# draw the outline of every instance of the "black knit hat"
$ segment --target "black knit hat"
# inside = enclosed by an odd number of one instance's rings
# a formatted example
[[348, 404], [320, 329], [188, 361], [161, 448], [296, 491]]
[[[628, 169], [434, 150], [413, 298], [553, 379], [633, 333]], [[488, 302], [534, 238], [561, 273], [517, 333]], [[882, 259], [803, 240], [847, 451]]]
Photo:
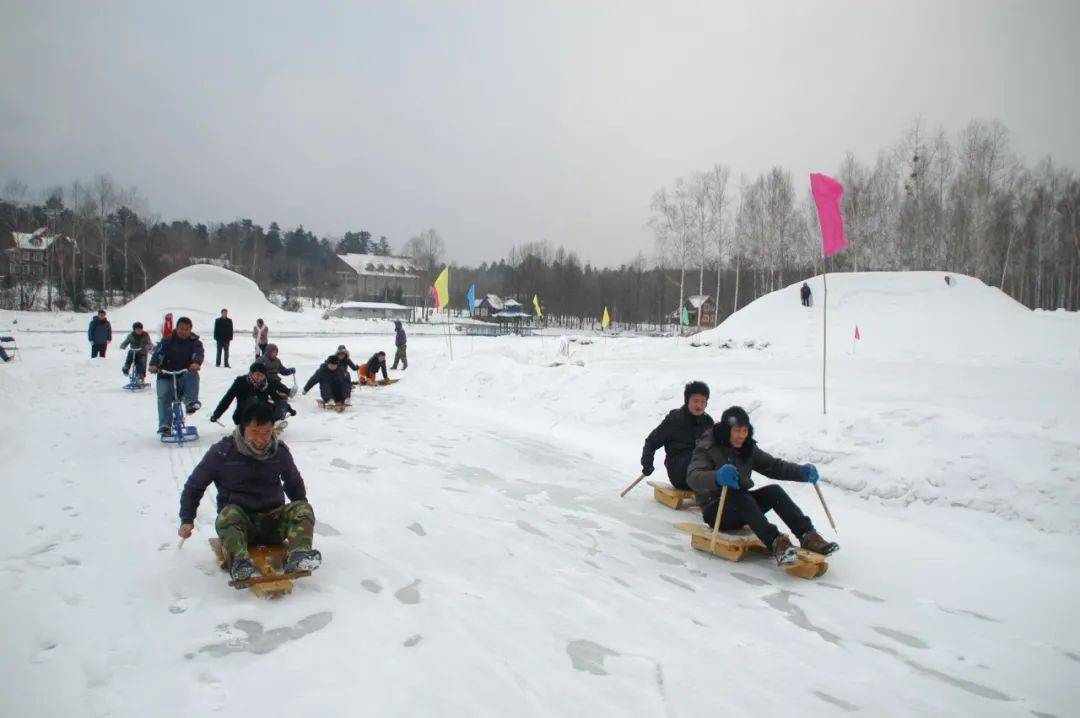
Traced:
[[746, 426], [749, 430], [747, 443], [753, 440], [753, 427], [750, 422], [750, 418], [746, 410], [739, 406], [731, 406], [724, 411], [720, 419], [714, 427], [714, 438], [717, 443], [724, 446], [730, 446], [730, 435], [731, 429], [737, 426]]
[[684, 390], [684, 404], [688, 404], [689, 398], [693, 395], [702, 395], [707, 399], [709, 398], [710, 392], [708, 385], [701, 381], [695, 380], [686, 384]]
[[267, 374], [267, 368], [264, 362], [260, 361], [255, 361], [250, 365], [249, 369], [249, 373], [260, 372], [258, 373]]

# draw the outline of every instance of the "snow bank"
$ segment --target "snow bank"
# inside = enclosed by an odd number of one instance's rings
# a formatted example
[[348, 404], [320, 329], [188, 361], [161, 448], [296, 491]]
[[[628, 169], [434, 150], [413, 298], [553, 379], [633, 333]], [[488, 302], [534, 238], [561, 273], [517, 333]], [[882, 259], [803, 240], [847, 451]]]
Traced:
[[[985, 360], [1015, 362], [1075, 361], [1080, 355], [1080, 322], [1063, 321], [1056, 313], [1032, 312], [999, 290], [971, 277], [940, 272], [869, 272], [828, 274], [828, 338], [831, 354], [846, 353], [882, 359], [949, 361]], [[825, 297], [822, 276], [807, 280], [813, 294], [813, 306], [805, 309], [800, 302], [801, 281], [760, 298], [727, 318], [718, 328], [695, 335], [695, 341], [718, 345], [728, 340], [735, 346], [768, 342], [771, 350], [792, 356], [821, 355], [822, 307]], [[861, 339], [854, 343], [854, 327], [858, 326]]]
[[255, 282], [227, 269], [210, 265], [192, 265], [167, 276], [128, 304], [111, 312], [114, 330], [118, 327], [125, 328], [135, 321], [142, 321], [151, 331], [156, 331], [167, 312], [173, 312], [174, 320], [182, 316], [190, 316], [198, 333], [209, 335], [214, 319], [219, 316], [222, 308], [227, 308], [238, 330], [244, 330], [249, 317], [252, 324], [259, 316], [269, 321], [286, 316], [286, 312], [268, 301]]

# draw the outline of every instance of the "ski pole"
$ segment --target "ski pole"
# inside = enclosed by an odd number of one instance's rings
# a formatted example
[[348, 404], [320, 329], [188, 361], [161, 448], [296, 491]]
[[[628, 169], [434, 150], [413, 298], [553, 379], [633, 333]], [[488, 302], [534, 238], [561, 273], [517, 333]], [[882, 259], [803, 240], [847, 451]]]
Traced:
[[620, 497], [623, 497], [632, 489], [644, 478], [644, 474], [641, 474], [630, 484], [620, 493]]
[[724, 486], [722, 490], [712, 532], [710, 543], [710, 553], [715, 553], [715, 545], [718, 535], [721, 518], [726, 501], [728, 487]]
[[838, 532], [832, 516], [823, 497], [823, 495], [816, 482], [814, 483], [814, 487], [832, 528], [834, 532], [838, 534]]

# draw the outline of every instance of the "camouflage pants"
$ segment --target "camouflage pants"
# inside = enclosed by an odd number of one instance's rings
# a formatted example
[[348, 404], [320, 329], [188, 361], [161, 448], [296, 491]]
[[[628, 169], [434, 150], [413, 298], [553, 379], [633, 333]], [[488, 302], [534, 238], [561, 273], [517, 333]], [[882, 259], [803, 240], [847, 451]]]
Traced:
[[249, 557], [248, 544], [278, 544], [288, 541], [289, 550], [311, 550], [315, 519], [314, 511], [308, 501], [295, 501], [266, 512], [249, 512], [234, 504], [228, 504], [219, 512], [215, 526], [222, 543], [222, 547], [231, 564], [234, 559]]

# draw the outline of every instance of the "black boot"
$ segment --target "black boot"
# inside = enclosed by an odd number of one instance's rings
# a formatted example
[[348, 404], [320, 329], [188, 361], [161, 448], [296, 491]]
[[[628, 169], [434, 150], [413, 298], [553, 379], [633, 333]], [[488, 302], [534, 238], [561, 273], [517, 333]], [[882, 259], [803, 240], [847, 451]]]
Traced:
[[309, 571], [317, 569], [321, 564], [321, 553], [317, 550], [309, 549], [307, 550], [297, 550], [291, 551], [287, 554], [283, 569], [285, 573], [294, 573], [300, 571]]
[[839, 549], [838, 543], [825, 541], [823, 537], [814, 530], [810, 530], [802, 535], [799, 540], [801, 547], [805, 550], [828, 556]]
[[239, 581], [248, 579], [257, 574], [258, 570], [250, 557], [242, 557], [233, 560], [230, 569], [230, 576], [233, 581]]

